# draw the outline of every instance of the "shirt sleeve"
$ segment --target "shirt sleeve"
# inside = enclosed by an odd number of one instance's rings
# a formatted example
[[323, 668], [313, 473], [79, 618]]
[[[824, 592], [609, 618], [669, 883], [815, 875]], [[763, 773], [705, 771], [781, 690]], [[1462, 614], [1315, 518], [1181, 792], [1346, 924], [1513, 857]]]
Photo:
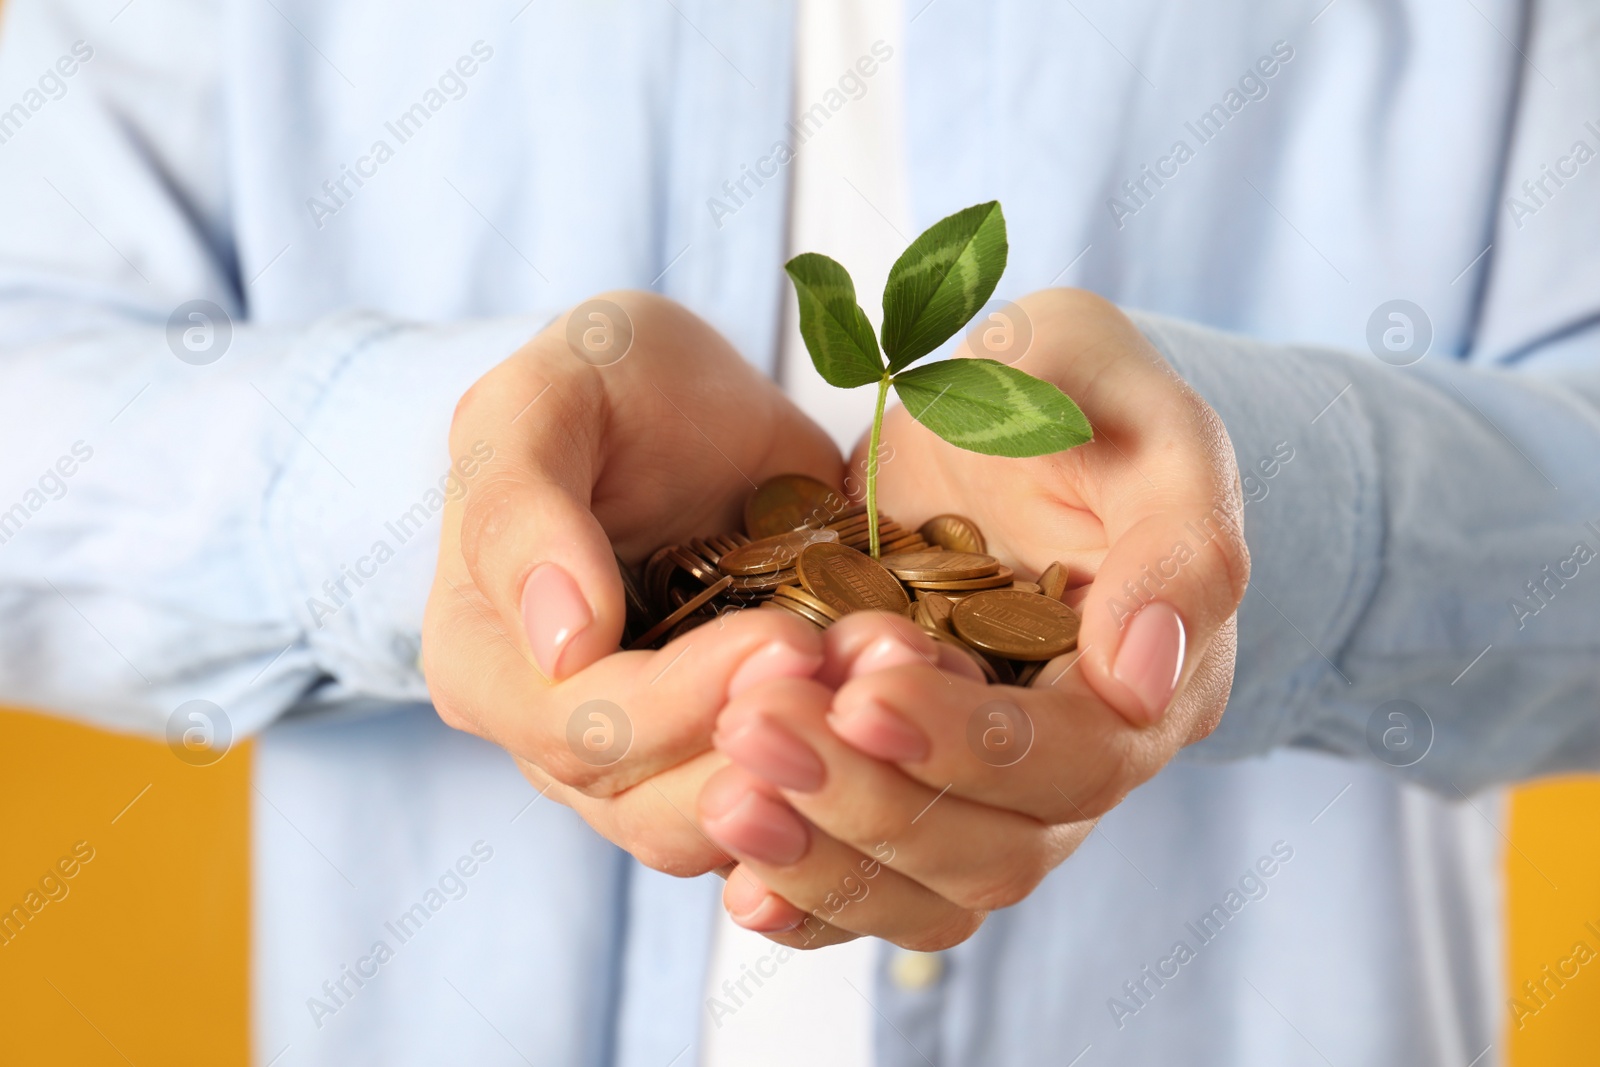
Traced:
[[1156, 319], [1140, 319], [1150, 337], [1220, 413], [1234, 441], [1245, 490], [1245, 532], [1254, 563], [1251, 585], [1240, 611], [1240, 650], [1234, 698], [1219, 730], [1190, 753], [1197, 759], [1238, 757], [1288, 743], [1381, 762], [1450, 796], [1510, 780], [1600, 767], [1600, 462], [1600, 245], [1600, 191], [1585, 167], [1600, 139], [1590, 107], [1600, 89], [1600, 68], [1591, 61], [1600, 31], [1592, 6], [1576, 0], [1549, 0], [1533, 7], [1521, 93], [1508, 126], [1503, 197], [1484, 221], [1483, 271], [1463, 271], [1456, 281], [1481, 289], [1470, 350], [1385, 358], [1381, 331], [1371, 354], [1266, 345]]
[[0, 702], [72, 714], [112, 728], [159, 733], [180, 703], [201, 698], [222, 707], [236, 736], [252, 732], [314, 691], [392, 699], [426, 699], [415, 648], [446, 496], [461, 492], [494, 443], [452, 460], [446, 442], [453, 405], [471, 382], [529, 338], [549, 315], [426, 327], [379, 314], [349, 313], [301, 324], [265, 326], [250, 322], [250, 280], [237, 275], [224, 161], [226, 139], [217, 76], [222, 52], [215, 5], [188, 0], [112, 15], [104, 5], [12, 0], [0, 41], [0, 198], [8, 207], [0, 235], [0, 611]]
[[1537, 355], [1506, 367], [1478, 368], [1445, 360], [1399, 369], [1365, 355], [1264, 344], [1142, 314], [1139, 326], [1219, 413], [1233, 438], [1245, 494], [1245, 533], [1254, 568], [1240, 613], [1239, 656], [1233, 696], [1220, 729], [1190, 752], [1197, 759], [1239, 758], [1294, 744], [1382, 762], [1452, 795], [1500, 781], [1600, 766], [1600, 463], [1600, 330], [1565, 339], [1548, 369]]

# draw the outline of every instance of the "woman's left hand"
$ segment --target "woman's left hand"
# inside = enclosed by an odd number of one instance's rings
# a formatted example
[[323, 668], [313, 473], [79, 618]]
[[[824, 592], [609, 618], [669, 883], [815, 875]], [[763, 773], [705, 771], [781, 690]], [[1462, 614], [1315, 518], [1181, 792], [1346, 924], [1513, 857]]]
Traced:
[[867, 933], [913, 949], [942, 949], [970, 937], [990, 910], [1020, 901], [1090, 833], [1096, 820], [1219, 722], [1230, 690], [1235, 654], [1235, 612], [1249, 581], [1239, 481], [1232, 448], [1220, 421], [1115, 306], [1081, 291], [1052, 289], [1020, 302], [1034, 329], [1032, 349], [1014, 366], [1057, 384], [1078, 402], [1094, 426], [1095, 440], [1068, 452], [1023, 461], [979, 455], [950, 446], [896, 408], [885, 423], [879, 507], [910, 528], [943, 511], [976, 520], [996, 557], [1028, 576], [1059, 560], [1067, 565], [1083, 617], [1077, 650], [1047, 664], [1030, 689], [987, 685], [962, 651], [941, 646], [905, 619], [876, 613], [851, 616], [826, 632], [826, 665], [815, 679], [777, 678], [732, 698], [717, 721], [716, 745], [734, 764], [712, 775], [700, 796], [700, 820], [708, 835], [740, 861], [723, 899], [737, 923], [800, 948]]

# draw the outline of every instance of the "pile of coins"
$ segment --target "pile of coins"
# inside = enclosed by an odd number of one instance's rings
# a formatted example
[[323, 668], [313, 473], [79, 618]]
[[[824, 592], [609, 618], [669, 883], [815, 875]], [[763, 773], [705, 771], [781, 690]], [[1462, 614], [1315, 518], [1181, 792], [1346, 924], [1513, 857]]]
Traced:
[[938, 515], [913, 532], [878, 514], [879, 560], [868, 555], [871, 537], [865, 505], [852, 505], [823, 483], [803, 475], [781, 475], [757, 488], [745, 507], [745, 532], [696, 539], [656, 550], [639, 575], [619, 559], [628, 608], [624, 648], [655, 648], [733, 609], [784, 610], [822, 629], [855, 611], [887, 611], [908, 617], [933, 637], [967, 653], [992, 684], [1030, 685], [1048, 660], [1076, 648], [1080, 617], [1063, 602], [1068, 570], [1055, 562], [1033, 582], [1016, 580], [1010, 569], [985, 552], [985, 539], [974, 522], [958, 515]]

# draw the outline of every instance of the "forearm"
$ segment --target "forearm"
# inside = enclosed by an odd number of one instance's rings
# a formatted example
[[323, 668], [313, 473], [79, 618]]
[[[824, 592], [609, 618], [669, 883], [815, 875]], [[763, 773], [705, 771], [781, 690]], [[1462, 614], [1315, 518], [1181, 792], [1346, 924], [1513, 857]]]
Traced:
[[191, 366], [173, 358], [163, 331], [128, 327], [76, 341], [8, 348], [0, 365], [0, 396], [5, 397], [0, 477], [0, 595], [14, 624], [0, 630], [0, 701], [65, 711], [119, 728], [159, 733], [173, 707], [200, 697], [222, 705], [241, 734], [259, 727], [314, 687], [332, 681], [344, 694], [425, 700], [415, 655], [445, 494], [459, 492], [483, 457], [466, 456], [452, 478], [446, 435], [455, 401], [477, 375], [518, 347], [540, 324], [520, 318], [423, 329], [372, 316], [339, 316], [293, 332], [236, 327], [227, 355], [211, 366]]

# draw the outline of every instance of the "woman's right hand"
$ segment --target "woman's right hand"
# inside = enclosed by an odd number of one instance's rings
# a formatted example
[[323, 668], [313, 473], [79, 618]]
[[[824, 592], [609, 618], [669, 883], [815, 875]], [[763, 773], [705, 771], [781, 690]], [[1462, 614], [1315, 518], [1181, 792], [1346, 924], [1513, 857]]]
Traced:
[[743, 501], [766, 477], [796, 471], [838, 486], [843, 463], [832, 441], [706, 323], [672, 301], [648, 293], [618, 292], [581, 304], [475, 383], [457, 405], [449, 446], [457, 457], [488, 441], [494, 454], [445, 511], [439, 558], [423, 625], [423, 667], [435, 705], [445, 722], [507, 748], [532, 784], [575, 809], [598, 831], [651, 866], [686, 876], [729, 862], [692, 821], [701, 783], [725, 763], [709, 741], [716, 716], [730, 697], [761, 680], [811, 674], [822, 662], [822, 637], [806, 624], [781, 612], [740, 612], [697, 628], [659, 651], [617, 652], [626, 611], [613, 549], [635, 566], [658, 546], [740, 528]]

